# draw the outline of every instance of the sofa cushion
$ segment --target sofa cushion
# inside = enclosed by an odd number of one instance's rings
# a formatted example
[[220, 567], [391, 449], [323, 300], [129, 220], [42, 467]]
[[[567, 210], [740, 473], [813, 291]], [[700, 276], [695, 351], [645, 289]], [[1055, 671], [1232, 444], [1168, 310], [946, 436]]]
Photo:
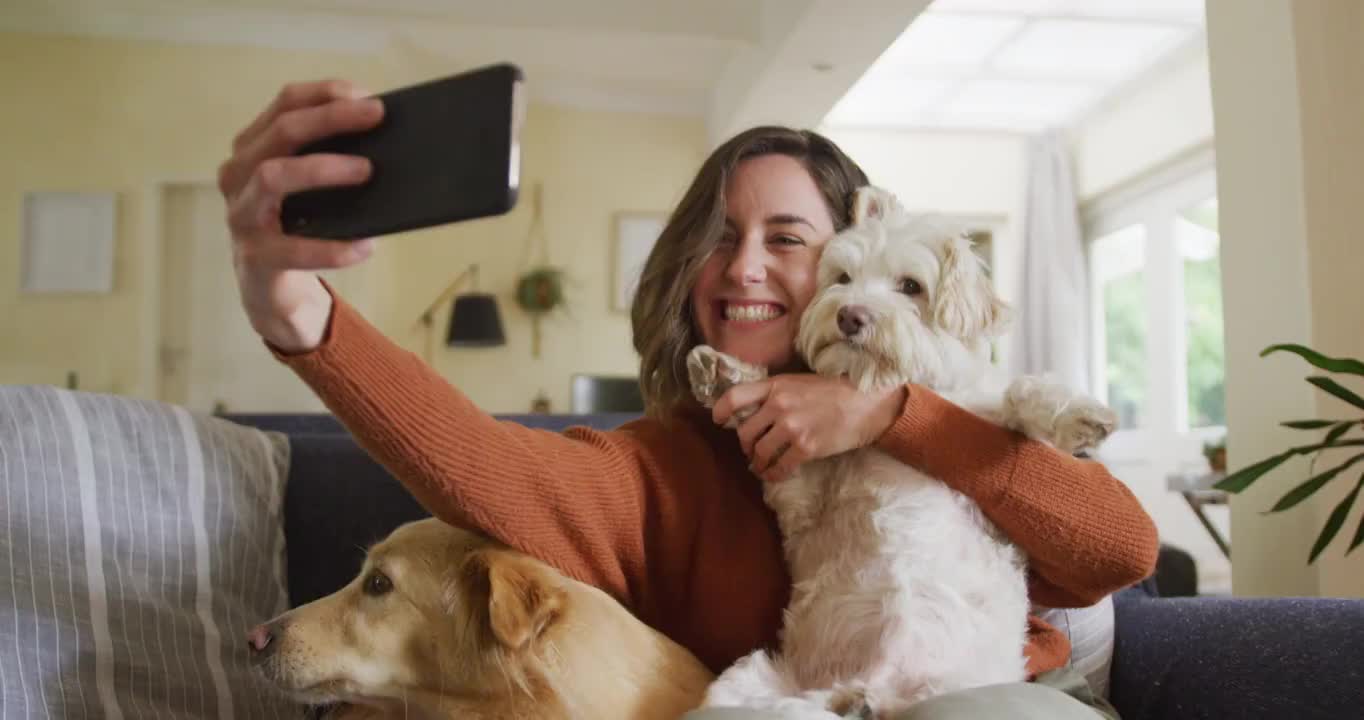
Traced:
[[[228, 414], [228, 420], [261, 429], [288, 432], [293, 447], [285, 500], [285, 521], [289, 572], [288, 585], [291, 604], [297, 606], [334, 592], [351, 580], [362, 566], [366, 549], [403, 523], [430, 515], [396, 479], [361, 448], [336, 417], [325, 413], [287, 414], [288, 413]], [[639, 413], [598, 413], [590, 414], [512, 414], [496, 416], [501, 420], [557, 433], [575, 425], [607, 430], [639, 417]]]
[[280, 717], [297, 712], [265, 689], [249, 668], [244, 631], [286, 608], [282, 501], [289, 449], [285, 438], [157, 403], [35, 386], [0, 386], [0, 579], [0, 693], [9, 715], [17, 717], [127, 717], [225, 718]]
[[292, 435], [291, 462], [285, 500], [285, 526], [288, 539], [289, 591], [291, 605], [298, 606], [334, 592], [349, 582], [361, 568], [367, 549], [404, 522], [428, 516], [411, 494], [347, 435], [334, 434], [324, 435]]

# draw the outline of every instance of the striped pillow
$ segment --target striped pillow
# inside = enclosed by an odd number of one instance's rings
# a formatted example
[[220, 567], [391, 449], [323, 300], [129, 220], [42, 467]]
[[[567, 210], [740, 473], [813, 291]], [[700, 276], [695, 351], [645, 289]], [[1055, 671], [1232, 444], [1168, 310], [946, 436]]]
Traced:
[[265, 691], [248, 667], [244, 630], [286, 608], [282, 498], [289, 457], [287, 439], [163, 404], [38, 386], [0, 386], [0, 694], [7, 717], [208, 718], [277, 717], [298, 712]]
[[1091, 689], [1097, 696], [1107, 698], [1114, 647], [1115, 619], [1112, 597], [1106, 596], [1093, 606], [1081, 608], [1052, 609], [1039, 606], [1032, 608], [1042, 620], [1057, 628], [1069, 638], [1071, 649], [1070, 665], [1086, 678]]

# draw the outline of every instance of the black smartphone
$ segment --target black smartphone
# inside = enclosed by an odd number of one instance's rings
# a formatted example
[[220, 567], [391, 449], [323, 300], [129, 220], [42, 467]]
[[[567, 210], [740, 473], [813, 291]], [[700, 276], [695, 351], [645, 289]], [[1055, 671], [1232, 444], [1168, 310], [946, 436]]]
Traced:
[[385, 110], [381, 125], [369, 130], [330, 137], [298, 149], [296, 155], [323, 152], [366, 156], [372, 163], [371, 177], [362, 185], [302, 191], [285, 196], [281, 210], [282, 229], [288, 234], [331, 239], [359, 239], [506, 213], [516, 205], [521, 162], [519, 137], [525, 114], [524, 74], [516, 65], [502, 63], [380, 94]]

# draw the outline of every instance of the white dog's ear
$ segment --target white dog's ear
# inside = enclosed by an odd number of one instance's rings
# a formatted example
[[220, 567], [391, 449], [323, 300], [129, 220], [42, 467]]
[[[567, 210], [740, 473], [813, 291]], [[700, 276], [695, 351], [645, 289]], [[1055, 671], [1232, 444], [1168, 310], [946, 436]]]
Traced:
[[498, 643], [511, 650], [519, 650], [540, 636], [558, 617], [565, 601], [564, 590], [549, 583], [542, 569], [526, 558], [504, 549], [483, 549], [470, 554], [466, 560], [464, 570], [473, 590], [471, 600], [476, 604], [487, 602], [487, 628]]
[[982, 265], [982, 260], [971, 250], [971, 241], [964, 235], [958, 235], [948, 240], [943, 246], [941, 274], [933, 306], [933, 315], [936, 324], [954, 336], [963, 339], [982, 337], [996, 337], [1002, 334], [1010, 319], [1011, 313], [1008, 305], [999, 298]]
[[894, 194], [885, 189], [868, 185], [856, 190], [853, 197], [852, 224], [859, 225], [869, 219], [885, 220], [905, 215], [905, 211]]

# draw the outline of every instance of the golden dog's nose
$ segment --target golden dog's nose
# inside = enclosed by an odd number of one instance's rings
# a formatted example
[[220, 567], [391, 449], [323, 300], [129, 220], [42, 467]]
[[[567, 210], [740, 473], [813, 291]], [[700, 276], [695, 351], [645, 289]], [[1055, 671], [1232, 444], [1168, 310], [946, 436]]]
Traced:
[[269, 627], [265, 625], [260, 625], [251, 630], [247, 636], [249, 646], [253, 654], [264, 654], [270, 647], [274, 639], [274, 635]]

